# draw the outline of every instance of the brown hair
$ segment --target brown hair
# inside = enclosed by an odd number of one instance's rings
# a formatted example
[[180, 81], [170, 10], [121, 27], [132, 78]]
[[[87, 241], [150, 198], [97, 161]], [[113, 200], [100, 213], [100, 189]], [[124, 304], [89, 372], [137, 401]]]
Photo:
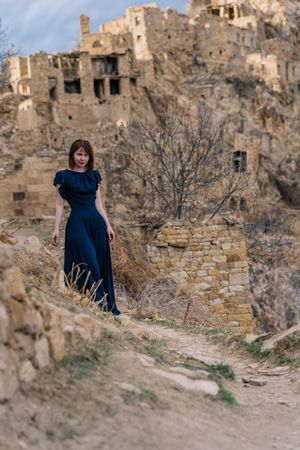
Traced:
[[73, 156], [76, 151], [80, 148], [83, 148], [89, 156], [89, 159], [87, 165], [87, 170], [93, 170], [94, 166], [94, 157], [93, 150], [89, 142], [90, 141], [78, 139], [73, 142], [70, 148], [69, 153], [69, 168], [73, 169], [75, 165]]

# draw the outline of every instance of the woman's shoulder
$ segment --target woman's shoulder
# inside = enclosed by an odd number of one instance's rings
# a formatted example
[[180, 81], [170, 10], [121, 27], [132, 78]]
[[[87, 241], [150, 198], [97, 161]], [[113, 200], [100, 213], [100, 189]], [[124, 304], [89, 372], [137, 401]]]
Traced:
[[96, 179], [97, 183], [99, 183], [102, 179], [102, 177], [98, 169], [93, 169], [92, 171]]
[[59, 184], [61, 184], [65, 182], [66, 174], [68, 170], [69, 169], [61, 169], [63, 170], [58, 170], [55, 174], [53, 182], [54, 185]]

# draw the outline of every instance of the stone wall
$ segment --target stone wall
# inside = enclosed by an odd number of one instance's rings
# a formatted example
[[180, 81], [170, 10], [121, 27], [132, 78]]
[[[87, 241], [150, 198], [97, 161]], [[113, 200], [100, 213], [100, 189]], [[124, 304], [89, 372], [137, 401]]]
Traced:
[[61, 157], [55, 155], [52, 157], [28, 157], [24, 159], [22, 163], [19, 163], [17, 168], [12, 175], [6, 177], [0, 181], [0, 218], [19, 217], [32, 217], [44, 215], [55, 215], [55, 190], [52, 184], [53, 177], [56, 171], [66, 166], [67, 159], [65, 155]]
[[172, 279], [192, 293], [193, 301], [187, 315], [187, 321], [197, 323], [197, 303], [207, 308], [210, 314], [218, 319], [220, 324], [228, 327], [236, 333], [241, 334], [252, 332], [255, 328], [250, 301], [251, 297], [249, 282], [249, 274], [246, 242], [242, 225], [229, 226], [216, 223], [212, 225], [200, 224], [182, 224], [169, 222], [157, 234], [155, 239], [147, 248], [149, 257], [152, 265], [163, 277]]
[[[93, 342], [101, 337], [102, 330], [101, 325], [97, 319], [87, 314], [77, 314], [58, 307], [49, 302], [48, 298], [39, 290], [31, 289], [28, 295], [22, 276], [20, 268], [14, 264], [14, 254], [9, 246], [0, 248], [0, 404], [9, 400], [22, 384], [30, 382], [36, 378], [41, 370], [50, 365], [52, 360], [59, 361], [67, 354], [87, 342]], [[30, 249], [34, 246], [41, 247], [37, 238], [31, 236], [27, 245]], [[29, 258], [40, 258], [39, 254], [28, 253]], [[57, 264], [50, 254], [46, 258], [52, 263]], [[29, 251], [24, 248], [19, 249], [23, 255]], [[59, 286], [53, 286], [59, 296]], [[2, 448], [2, 437], [0, 434], [0, 448]]]

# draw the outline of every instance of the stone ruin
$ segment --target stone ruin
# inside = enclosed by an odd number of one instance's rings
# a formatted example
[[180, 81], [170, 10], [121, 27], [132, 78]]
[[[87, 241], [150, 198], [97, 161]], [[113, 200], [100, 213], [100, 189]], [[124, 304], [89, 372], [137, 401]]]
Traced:
[[[251, 213], [258, 196], [257, 176], [263, 177], [263, 186], [272, 199], [278, 200], [279, 195], [267, 184], [273, 161], [264, 173], [259, 165], [262, 158], [276, 158], [282, 162], [286, 146], [293, 155], [297, 150], [297, 145], [291, 138], [299, 109], [300, 76], [299, 37], [296, 28], [291, 26], [289, 30], [266, 14], [265, 6], [258, 7], [256, 1], [192, 0], [186, 15], [169, 8], [161, 11], [155, 3], [127, 9], [125, 15], [100, 26], [99, 32], [91, 33], [88, 16], [80, 16], [80, 42], [77, 49], [68, 52], [49, 54], [42, 52], [25, 57], [17, 56], [10, 59], [11, 78], [9, 87], [1, 94], [0, 113], [4, 121], [0, 128], [0, 142], [8, 157], [0, 172], [0, 214], [2, 218], [53, 215], [55, 203], [51, 182], [54, 173], [66, 159], [66, 150], [76, 134], [90, 140], [94, 146], [98, 160], [104, 163], [111, 191], [107, 193], [117, 206], [111, 209], [112, 216], [136, 220], [132, 206], [121, 208], [119, 203], [125, 200], [118, 191], [120, 180], [114, 178], [116, 163], [114, 153], [117, 143], [128, 123], [137, 116], [155, 115], [153, 96], [176, 95], [184, 101], [202, 100], [208, 103], [214, 110], [230, 117], [233, 136], [229, 158], [236, 173], [253, 173], [254, 181], [245, 192], [230, 199], [230, 209], [238, 214]], [[164, 268], [164, 246], [150, 252], [150, 258], [157, 258], [153, 265], [162, 264], [161, 273], [167, 274], [169, 269]], [[243, 328], [252, 327], [250, 317], [238, 321], [226, 313], [228, 320]], [[208, 291], [205, 301], [212, 309], [224, 308], [223, 303], [214, 305], [210, 303], [220, 297], [212, 298]], [[247, 275], [243, 275], [245, 292], [249, 291]], [[226, 268], [229, 279], [237, 267]], [[217, 244], [219, 255], [224, 257], [222, 245]], [[131, 194], [138, 195], [132, 186]], [[245, 254], [240, 262], [245, 263]]]

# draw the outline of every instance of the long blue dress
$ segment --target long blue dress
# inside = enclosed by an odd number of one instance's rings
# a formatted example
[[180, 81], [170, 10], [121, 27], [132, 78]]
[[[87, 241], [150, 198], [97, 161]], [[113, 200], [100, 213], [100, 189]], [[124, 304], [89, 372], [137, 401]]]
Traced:
[[[66, 224], [65, 243], [64, 266], [64, 271], [69, 282], [74, 282], [76, 275], [80, 275], [75, 284], [75, 288], [80, 292], [89, 290], [95, 293], [94, 301], [98, 302], [107, 298], [106, 309], [110, 311], [115, 315], [121, 314], [116, 305], [114, 290], [109, 239], [106, 222], [95, 206], [96, 196], [96, 191], [102, 178], [98, 170], [89, 170], [85, 172], [76, 172], [72, 170], [66, 169], [57, 172], [53, 181], [54, 186], [60, 185], [58, 189], [60, 194], [69, 204], [71, 208], [71, 212]], [[99, 286], [95, 289], [98, 284], [102, 280]]]

